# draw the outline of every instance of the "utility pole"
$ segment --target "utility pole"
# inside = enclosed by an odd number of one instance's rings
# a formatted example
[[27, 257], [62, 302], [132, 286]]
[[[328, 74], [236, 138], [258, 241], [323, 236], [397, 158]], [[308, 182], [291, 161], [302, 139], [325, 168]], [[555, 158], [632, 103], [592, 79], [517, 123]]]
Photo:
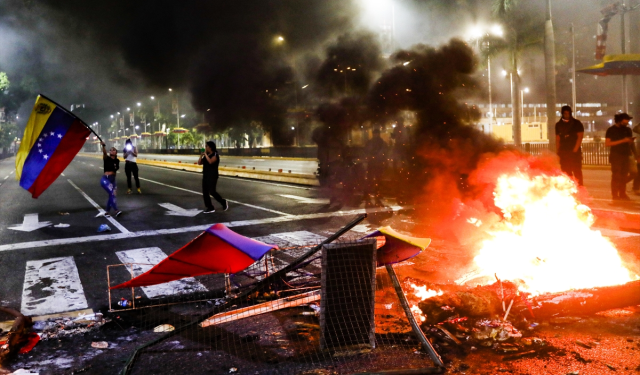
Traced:
[[572, 109], [573, 113], [577, 113], [576, 106], [577, 108], [576, 87], [576, 62], [575, 39], [575, 31], [573, 23], [571, 23], [570, 32], [571, 30], [572, 50]]
[[[623, 0], [622, 4], [621, 17], [621, 52], [623, 55], [626, 54], [626, 38], [625, 17], [625, 13], [632, 9], [628, 9]], [[622, 98], [623, 102], [622, 109], [623, 112], [628, 113], [628, 107], [627, 84], [627, 75], [623, 73], [622, 78]]]
[[547, 135], [549, 142], [549, 151], [556, 152], [555, 135], [556, 99], [555, 63], [555, 40], [552, 21], [551, 10], [551, 0], [547, 0], [544, 46], [545, 56], [546, 93], [547, 117]]

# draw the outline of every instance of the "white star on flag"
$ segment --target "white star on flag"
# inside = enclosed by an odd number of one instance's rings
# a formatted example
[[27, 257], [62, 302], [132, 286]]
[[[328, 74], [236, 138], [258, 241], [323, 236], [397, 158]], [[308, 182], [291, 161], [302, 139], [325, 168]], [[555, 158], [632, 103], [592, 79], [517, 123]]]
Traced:
[[38, 143], [38, 147], [41, 147], [41, 143]]
[[49, 135], [45, 133], [44, 136], [45, 138]]
[[42, 153], [44, 151], [41, 149], [39, 149], [39, 152]]
[[55, 132], [50, 132], [51, 137], [52, 136], [55, 135]]
[[60, 132], [58, 135], [58, 138], [62, 138], [62, 134]]
[[43, 157], [45, 160], [48, 159], [48, 155], [45, 154]]
[[43, 140], [42, 136], [39, 140], [41, 143]]

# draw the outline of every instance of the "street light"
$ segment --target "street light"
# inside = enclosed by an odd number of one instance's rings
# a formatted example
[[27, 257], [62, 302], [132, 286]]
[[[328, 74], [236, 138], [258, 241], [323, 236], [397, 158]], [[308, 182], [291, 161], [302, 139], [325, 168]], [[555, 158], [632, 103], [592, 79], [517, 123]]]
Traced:
[[156, 98], [153, 96], [151, 96], [150, 99], [153, 100]]
[[129, 111], [130, 111], [130, 108], [128, 106], [126, 110]]
[[115, 117], [112, 115], [110, 115], [110, 118], [113, 119]]
[[167, 90], [170, 92], [173, 90], [170, 88]]
[[142, 103], [138, 102], [136, 103], [139, 108], [141, 105], [141, 104]]

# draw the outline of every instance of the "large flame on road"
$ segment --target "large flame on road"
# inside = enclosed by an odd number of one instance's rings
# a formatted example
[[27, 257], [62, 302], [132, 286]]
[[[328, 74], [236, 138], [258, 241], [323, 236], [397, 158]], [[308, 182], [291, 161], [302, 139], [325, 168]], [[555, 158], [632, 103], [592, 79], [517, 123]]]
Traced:
[[547, 292], [559, 292], [569, 290], [622, 284], [638, 278], [626, 269], [616, 249], [610, 241], [602, 236], [599, 231], [590, 229], [594, 219], [589, 208], [579, 202], [576, 197], [578, 189], [574, 181], [565, 175], [550, 176], [543, 174], [531, 176], [520, 171], [500, 175], [494, 190], [494, 203], [502, 212], [503, 220], [489, 230], [492, 238], [484, 241], [475, 261], [485, 276], [498, 277], [505, 280], [520, 280], [524, 282], [521, 289], [534, 295]]

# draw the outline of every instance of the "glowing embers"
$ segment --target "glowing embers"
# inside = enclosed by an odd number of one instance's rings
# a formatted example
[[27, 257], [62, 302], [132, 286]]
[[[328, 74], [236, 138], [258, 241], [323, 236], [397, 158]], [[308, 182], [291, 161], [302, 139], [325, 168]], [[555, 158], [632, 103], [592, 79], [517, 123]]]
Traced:
[[492, 238], [483, 242], [479, 253], [474, 260], [485, 276], [497, 276], [503, 280], [522, 281], [521, 290], [534, 294], [622, 284], [638, 278], [625, 268], [615, 246], [598, 231], [590, 228], [594, 220], [589, 208], [576, 200], [577, 187], [573, 180], [564, 175], [550, 176], [542, 174], [530, 176], [520, 171], [499, 176], [494, 192], [494, 204], [502, 211], [503, 219], [489, 230]]
[[[427, 286], [419, 286], [409, 281], [404, 284], [413, 289], [412, 294], [417, 299], [421, 302], [429, 298], [442, 295], [443, 293], [442, 291], [438, 291], [427, 289]], [[424, 322], [426, 319], [422, 311], [417, 304], [411, 304], [411, 310], [414, 316], [418, 322]]]

